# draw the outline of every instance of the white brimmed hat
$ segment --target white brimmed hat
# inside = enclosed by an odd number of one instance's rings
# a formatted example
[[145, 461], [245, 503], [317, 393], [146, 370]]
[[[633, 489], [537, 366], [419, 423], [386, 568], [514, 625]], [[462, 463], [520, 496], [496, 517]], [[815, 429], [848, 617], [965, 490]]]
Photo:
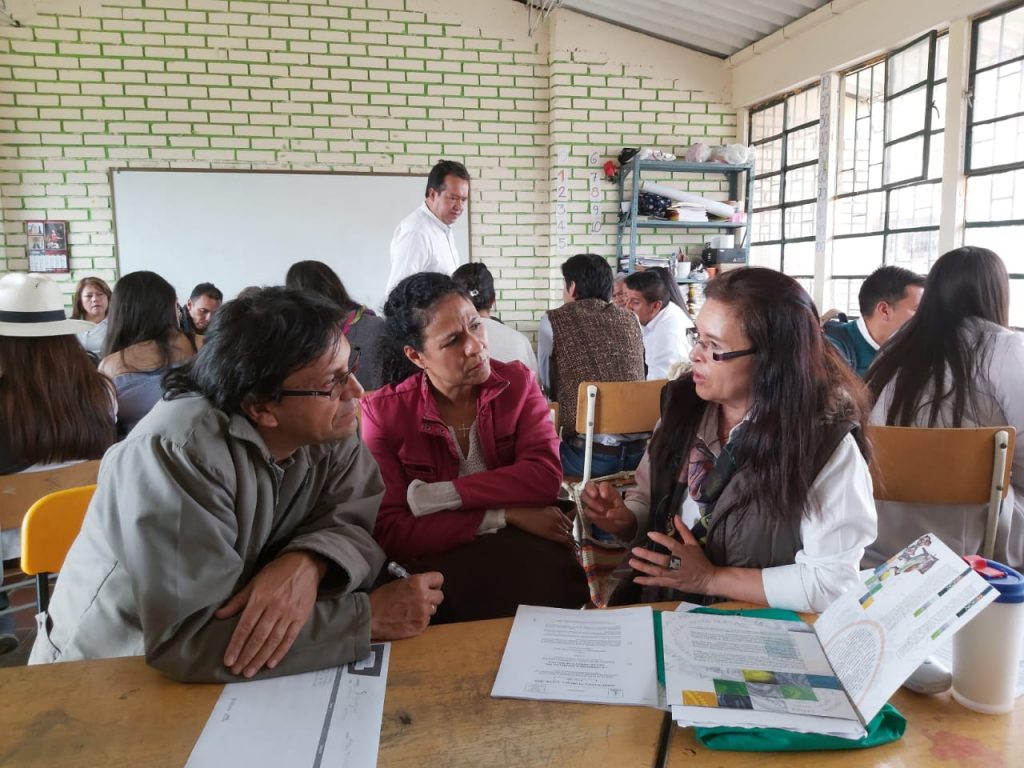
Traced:
[[17, 337], [46, 337], [75, 334], [93, 329], [95, 325], [87, 321], [67, 319], [62, 294], [58, 285], [47, 276], [36, 274], [11, 273], [0, 278], [0, 336]]

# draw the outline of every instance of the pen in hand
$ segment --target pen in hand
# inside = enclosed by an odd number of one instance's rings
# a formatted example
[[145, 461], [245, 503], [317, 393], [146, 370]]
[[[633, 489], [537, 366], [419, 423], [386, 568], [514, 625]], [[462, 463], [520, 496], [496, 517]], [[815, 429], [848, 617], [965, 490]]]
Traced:
[[387, 571], [394, 577], [400, 579], [407, 579], [410, 575], [408, 571], [398, 563], [390, 560], [387, 564]]

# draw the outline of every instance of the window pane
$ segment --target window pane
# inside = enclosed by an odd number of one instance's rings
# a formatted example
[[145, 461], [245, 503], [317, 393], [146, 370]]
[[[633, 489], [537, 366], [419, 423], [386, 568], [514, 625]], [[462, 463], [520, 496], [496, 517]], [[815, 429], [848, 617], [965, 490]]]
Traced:
[[909, 186], [893, 190], [889, 194], [889, 228], [896, 229], [929, 226], [938, 226], [940, 214], [940, 185], [931, 183]]
[[756, 213], [753, 215], [752, 238], [752, 242], [760, 242], [774, 240], [780, 240], [782, 236], [781, 223], [781, 211], [777, 209]]
[[786, 240], [805, 237], [815, 237], [815, 222], [816, 202], [804, 205], [791, 207], [784, 210], [785, 235]]
[[927, 179], [941, 179], [942, 173], [944, 146], [944, 132], [940, 132], [931, 134], [928, 153], [928, 162]]
[[832, 261], [832, 274], [846, 276], [855, 275], [866, 276], [882, 264], [883, 256], [883, 237], [879, 235], [864, 237], [835, 239], [833, 244]]
[[765, 177], [759, 177], [755, 179], [753, 197], [753, 208], [757, 209], [769, 207], [778, 206], [781, 202], [780, 194], [781, 190], [781, 175], [777, 174], [776, 175]]
[[886, 89], [887, 94], [897, 93], [915, 84], [927, 80], [929, 53], [930, 49], [929, 40], [926, 38], [906, 50], [892, 56], [888, 62], [888, 81]]
[[835, 234], [855, 234], [882, 231], [884, 224], [884, 205], [885, 201], [883, 192], [875, 192], [837, 199], [835, 206]]
[[885, 151], [885, 184], [893, 184], [922, 177], [924, 154], [924, 137], [915, 137], [887, 147]]
[[977, 52], [977, 67], [982, 68], [1010, 58], [1024, 55], [1024, 7], [979, 23], [977, 29], [978, 33]]
[[787, 119], [787, 128], [818, 120], [820, 115], [820, 91], [819, 87], [813, 87], [789, 97], [787, 101], [788, 112]]
[[979, 73], [976, 77], [975, 86], [973, 120], [976, 122], [1024, 111], [1024, 61], [1017, 61], [991, 70]]
[[814, 160], [818, 157], [819, 126], [816, 124], [789, 134], [787, 148], [787, 164], [793, 165]]
[[935, 79], [944, 79], [948, 68], [948, 45], [949, 39], [947, 33], [937, 37], [936, 44]]
[[750, 248], [750, 265], [755, 266], [766, 267], [771, 269], [780, 270], [781, 266], [781, 245], [755, 245]]
[[785, 198], [787, 202], [816, 199], [817, 164], [785, 172]]
[[1010, 273], [1017, 274], [1024, 274], [1024, 250], [1019, 246], [1024, 239], [1024, 225], [1002, 227], [968, 227], [965, 233], [964, 244], [988, 248], [1002, 257]]
[[779, 139], [756, 146], [756, 155], [757, 171], [764, 173], [768, 173], [780, 170], [782, 161], [782, 139]]
[[971, 168], [975, 169], [1020, 162], [1024, 161], [1024, 118], [1018, 117], [974, 127], [972, 132], [971, 155]]
[[[1006, 172], [968, 177], [967, 182], [966, 209], [966, 219], [968, 223], [975, 222], [1000, 221], [1024, 218], [1024, 168]], [[1020, 249], [1020, 240], [1015, 248]]]
[[938, 230], [933, 231], [896, 233], [889, 235], [886, 242], [886, 263], [904, 267], [920, 274], [927, 274], [931, 264], [938, 256]]
[[890, 142], [916, 132], [923, 131], [925, 124], [925, 105], [926, 89], [922, 87], [886, 102], [887, 130], [886, 140]]
[[1024, 279], [1010, 279], [1010, 292], [1009, 325], [1015, 328], [1024, 328]]
[[829, 282], [829, 297], [826, 302], [828, 308], [834, 308], [852, 317], [859, 315], [857, 296], [863, 279], [834, 279]]
[[781, 133], [783, 128], [783, 104], [780, 103], [771, 107], [753, 112], [751, 116], [751, 141], [757, 141]]
[[815, 259], [815, 244], [812, 240], [808, 242], [786, 243], [784, 253], [784, 273], [794, 276], [813, 276]]

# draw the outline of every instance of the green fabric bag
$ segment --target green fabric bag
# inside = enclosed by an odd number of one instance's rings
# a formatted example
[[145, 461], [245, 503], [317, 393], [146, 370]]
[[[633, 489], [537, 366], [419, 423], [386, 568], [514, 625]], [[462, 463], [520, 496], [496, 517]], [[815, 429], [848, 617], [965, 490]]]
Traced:
[[[888, 743], [900, 739], [906, 730], [907, 719], [888, 702], [866, 727], [867, 733], [862, 739], [850, 739], [822, 734], [800, 733], [778, 729], [762, 728], [719, 727], [695, 728], [695, 736], [699, 743], [711, 750], [760, 752], [862, 749]], [[758, 618], [785, 620], [801, 620], [795, 612], [773, 608], [758, 609], [724, 610], [709, 608], [699, 608], [693, 612], [748, 616]]]

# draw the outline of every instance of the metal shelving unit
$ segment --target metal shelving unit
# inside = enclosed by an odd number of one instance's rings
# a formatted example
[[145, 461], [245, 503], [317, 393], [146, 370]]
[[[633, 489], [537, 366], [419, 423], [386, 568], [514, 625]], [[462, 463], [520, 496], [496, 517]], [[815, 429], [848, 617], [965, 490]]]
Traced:
[[[753, 195], [754, 169], [753, 163], [738, 165], [715, 163], [695, 163], [679, 161], [633, 160], [621, 165], [618, 183], [620, 201], [629, 203], [628, 213], [617, 222], [616, 257], [621, 260], [624, 250], [624, 240], [628, 241], [628, 272], [634, 272], [639, 231], [645, 229], [676, 229], [710, 233], [743, 230], [739, 247], [744, 248], [749, 262], [750, 229]], [[742, 209], [746, 214], [746, 221], [742, 223], [709, 221], [705, 222], [678, 221], [638, 218], [638, 199], [645, 172], [662, 177], [668, 174], [711, 174], [724, 175], [729, 183], [729, 200], [741, 200]], [[634, 177], [628, 197], [625, 186], [628, 176]], [[743, 187], [745, 194], [740, 196], [741, 178], [744, 173]]]

